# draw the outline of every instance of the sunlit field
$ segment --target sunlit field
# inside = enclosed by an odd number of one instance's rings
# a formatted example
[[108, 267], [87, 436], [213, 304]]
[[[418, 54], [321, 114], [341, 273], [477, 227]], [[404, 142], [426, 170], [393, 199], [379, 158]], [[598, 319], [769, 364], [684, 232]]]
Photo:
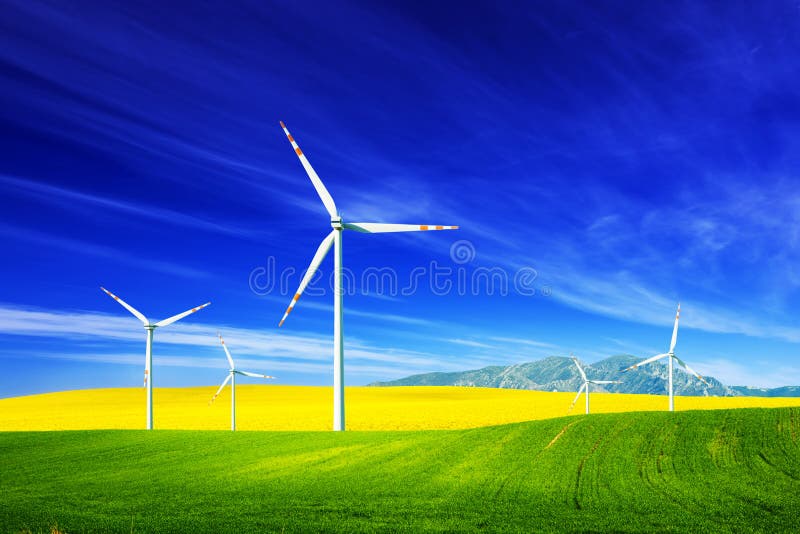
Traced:
[[[353, 387], [346, 390], [347, 428], [353, 430], [408, 430], [469, 428], [551, 418], [584, 413], [583, 396], [570, 413], [569, 408], [575, 393], [458, 387], [395, 387], [387, 388]], [[0, 430], [141, 429], [145, 422], [145, 390], [136, 388], [73, 391], [0, 399]], [[237, 430], [329, 430], [332, 423], [332, 389], [325, 387], [238, 385], [237, 390]], [[163, 429], [228, 429], [230, 425], [230, 390], [226, 389], [212, 406], [207, 403], [217, 387], [154, 389], [155, 427]], [[800, 398], [714, 397], [675, 397], [676, 410], [719, 409], [730, 408], [800, 406]], [[667, 396], [592, 393], [591, 408], [593, 413], [664, 410], [667, 406]]]

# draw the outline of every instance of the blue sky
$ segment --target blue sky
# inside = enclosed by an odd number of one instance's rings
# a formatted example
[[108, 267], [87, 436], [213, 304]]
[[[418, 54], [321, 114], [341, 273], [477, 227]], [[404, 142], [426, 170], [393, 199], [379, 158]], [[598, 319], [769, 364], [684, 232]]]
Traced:
[[[800, 10], [796, 2], [743, 3], [651, 2], [570, 3], [408, 3], [378, 7], [370, 3], [138, 4], [84, 4], [4, 1], [0, 28], [0, 133], [4, 145], [0, 181], [3, 202], [0, 310], [0, 397], [73, 388], [137, 386], [143, 375], [144, 332], [137, 320], [99, 290], [102, 284], [155, 320], [210, 300], [211, 307], [155, 333], [155, 386], [211, 385], [224, 379], [226, 362], [214, 335], [220, 330], [241, 367], [269, 372], [289, 384], [331, 384], [332, 296], [325, 288], [333, 258], [281, 330], [276, 326], [320, 240], [330, 231], [326, 213], [277, 122], [285, 121], [348, 220], [462, 226], [457, 232], [344, 236], [344, 263], [358, 281], [368, 269], [392, 267], [402, 287], [417, 269], [451, 269], [452, 289], [443, 294], [424, 281], [403, 295], [360, 289], [345, 298], [346, 383], [354, 385], [416, 373], [515, 363], [574, 352], [589, 363], [620, 352], [646, 356], [667, 350], [676, 303], [683, 303], [678, 353], [696, 369], [730, 384], [770, 386], [800, 384], [800, 261], [800, 97], [797, 93]], [[524, 292], [458, 291], [458, 275], [472, 281], [480, 269], [529, 274]], [[288, 275], [288, 290], [261, 291], [250, 286], [269, 265]], [[460, 246], [469, 261], [450, 257]]]

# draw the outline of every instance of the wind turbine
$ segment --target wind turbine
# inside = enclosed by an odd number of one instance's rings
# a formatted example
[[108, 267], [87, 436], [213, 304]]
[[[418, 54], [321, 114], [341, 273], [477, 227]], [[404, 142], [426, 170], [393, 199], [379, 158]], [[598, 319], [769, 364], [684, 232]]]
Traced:
[[281, 327], [331, 247], [334, 246], [334, 344], [333, 348], [334, 370], [334, 398], [333, 431], [345, 431], [343, 348], [342, 240], [343, 230], [353, 230], [364, 233], [379, 233], [458, 229], [458, 226], [423, 225], [371, 223], [347, 223], [343, 221], [330, 194], [315, 171], [282, 121], [280, 124], [317, 192], [330, 217], [330, 222], [333, 229], [323, 240], [319, 246], [295, 294], [279, 324]]
[[674, 351], [677, 340], [678, 328], [680, 313], [680, 303], [678, 305], [669, 352], [663, 354], [659, 354], [629, 367], [622, 371], [626, 371], [637, 368], [641, 366], [664, 358], [668, 358], [668, 375], [669, 411], [674, 411], [673, 380], [673, 359], [689, 373], [693, 375], [710, 388], [710, 384], [699, 374], [689, 367], [686, 363], [676, 356]]
[[590, 384], [602, 385], [609, 384], [621, 383], [620, 381], [600, 380], [589, 380], [586, 375], [583, 369], [580, 365], [576, 357], [572, 356], [571, 358], [578, 369], [583, 381], [583, 382], [570, 408], [571, 411], [581, 395], [585, 390], [585, 398], [586, 402], [585, 413], [589, 415], [590, 401], [589, 397], [590, 389]]
[[236, 378], [234, 377], [238, 374], [251, 377], [270, 379], [274, 379], [274, 376], [264, 375], [254, 373], [246, 371], [242, 371], [235, 368], [235, 364], [225, 343], [221, 335], [218, 332], [218, 336], [226, 355], [230, 368], [228, 375], [209, 403], [209, 405], [213, 403], [230, 380], [232, 393], [231, 402], [231, 430], [235, 432], [235, 384]]
[[146, 427], [149, 431], [153, 428], [152, 377], [152, 351], [153, 333], [156, 328], [163, 327], [173, 323], [177, 321], [210, 305], [210, 301], [201, 305], [181, 313], [158, 322], [152, 323], [140, 312], [101, 286], [102, 291], [103, 291], [114, 299], [142, 322], [147, 333], [146, 350], [146, 362], [144, 376], [144, 385], [147, 391], [146, 397], [147, 415], [147, 420]]

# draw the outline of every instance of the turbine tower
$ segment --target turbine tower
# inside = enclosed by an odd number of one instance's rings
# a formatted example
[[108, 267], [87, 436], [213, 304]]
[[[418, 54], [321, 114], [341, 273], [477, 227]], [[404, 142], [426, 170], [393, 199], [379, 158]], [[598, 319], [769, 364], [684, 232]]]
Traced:
[[585, 391], [585, 413], [590, 414], [590, 384], [600, 385], [621, 383], [620, 381], [600, 380], [589, 380], [586, 375], [584, 370], [580, 365], [577, 358], [571, 355], [571, 358], [578, 369], [583, 381], [583, 383], [578, 391], [576, 396], [571, 405], [570, 410], [572, 409], [578, 400], [581, 394]]
[[622, 371], [626, 371], [637, 368], [643, 365], [654, 362], [663, 358], [668, 358], [668, 383], [669, 405], [669, 411], [674, 411], [673, 380], [673, 359], [689, 373], [693, 375], [710, 388], [710, 384], [699, 374], [692, 369], [683, 361], [675, 355], [675, 348], [677, 340], [678, 328], [680, 313], [680, 303], [678, 305], [669, 352], [663, 354], [659, 354], [629, 367]]
[[458, 226], [423, 225], [371, 223], [348, 223], [343, 221], [330, 194], [296, 142], [281, 120], [280, 124], [325, 207], [330, 217], [330, 222], [333, 229], [323, 240], [319, 246], [295, 294], [279, 324], [279, 328], [285, 321], [331, 247], [334, 246], [334, 344], [333, 349], [334, 371], [334, 400], [333, 431], [345, 431], [344, 388], [343, 334], [342, 265], [342, 238], [343, 230], [353, 230], [364, 233], [379, 233], [458, 229]]
[[146, 406], [147, 411], [146, 428], [151, 431], [153, 427], [152, 379], [152, 353], [153, 333], [156, 328], [163, 327], [173, 323], [177, 321], [210, 305], [210, 301], [201, 305], [176, 315], [155, 323], [151, 322], [140, 312], [101, 286], [102, 291], [114, 299], [142, 322], [147, 333], [146, 348], [146, 358], [144, 376], [144, 385], [146, 388]]
[[231, 430], [236, 431], [235, 418], [235, 398], [236, 376], [237, 374], [250, 377], [272, 379], [277, 377], [267, 375], [263, 375], [236, 369], [234, 362], [228, 349], [221, 335], [218, 332], [218, 337], [227, 357], [230, 367], [228, 375], [209, 403], [209, 406], [214, 402], [228, 382], [231, 381], [231, 390], [232, 394], [231, 401]]

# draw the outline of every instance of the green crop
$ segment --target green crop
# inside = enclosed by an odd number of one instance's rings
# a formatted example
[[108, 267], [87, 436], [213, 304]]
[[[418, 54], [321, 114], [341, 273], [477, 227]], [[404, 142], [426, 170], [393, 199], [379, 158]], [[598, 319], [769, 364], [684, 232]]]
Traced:
[[625, 413], [572, 417], [458, 431], [354, 432], [83, 431], [0, 433], [0, 532], [49, 532], [52, 526], [69, 533], [93, 532], [404, 531], [561, 531], [800, 532], [800, 408], [775, 408], [679, 412]]

